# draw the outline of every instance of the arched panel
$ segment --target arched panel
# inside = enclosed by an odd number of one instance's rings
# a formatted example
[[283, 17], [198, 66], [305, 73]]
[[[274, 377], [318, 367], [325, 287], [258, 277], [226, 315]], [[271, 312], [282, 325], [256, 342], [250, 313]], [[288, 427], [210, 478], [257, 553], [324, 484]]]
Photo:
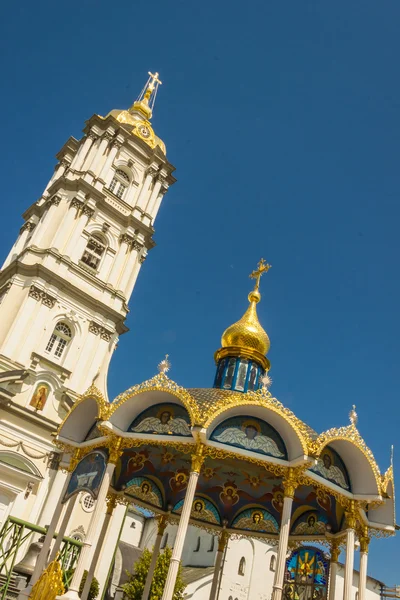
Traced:
[[258, 507], [251, 507], [253, 508], [248, 508], [240, 512], [234, 519], [232, 523], [231, 528], [242, 530], [262, 532], [265, 533], [279, 533], [279, 526], [277, 520], [268, 511]]
[[164, 435], [170, 435], [191, 437], [190, 422], [190, 418], [186, 409], [182, 406], [170, 403], [162, 403], [150, 407], [138, 415], [128, 427], [128, 432]]
[[210, 439], [217, 442], [273, 457], [283, 459], [287, 459], [287, 451], [282, 438], [275, 428], [259, 418], [242, 416], [236, 416], [228, 419], [219, 424], [212, 432]]
[[294, 521], [291, 530], [291, 535], [310, 536], [314, 535], [317, 536], [324, 536], [327, 530], [328, 520], [326, 516], [320, 512], [316, 511], [306, 511]]
[[84, 441], [100, 416], [102, 407], [102, 402], [91, 396], [83, 398], [74, 405], [60, 426], [58, 432], [58, 436], [77, 443]]
[[0, 462], [7, 465], [17, 469], [23, 472], [28, 474], [32, 474], [38, 477], [42, 478], [42, 475], [33, 462], [17, 453], [12, 451], [0, 451]]
[[319, 457], [318, 457], [316, 466], [311, 469], [312, 471], [331, 482], [348, 491], [351, 491], [351, 484], [349, 475], [346, 467], [338, 452], [328, 445], [324, 447]]
[[163, 508], [163, 495], [158, 485], [151, 479], [144, 477], [133, 477], [128, 483], [126, 487], [125, 494], [134, 498], [136, 498], [156, 507]]
[[329, 563], [322, 551], [316, 548], [310, 547], [302, 547], [291, 554], [286, 564], [286, 571], [283, 595], [286, 598], [312, 598], [322, 600], [327, 597], [327, 590], [329, 575]]
[[[191, 518], [196, 520], [221, 525], [221, 517], [217, 509], [214, 504], [207, 499], [203, 497], [196, 495], [193, 501], [191, 513]], [[182, 499], [174, 506], [173, 511], [175, 513], [180, 514], [183, 507], [184, 499]]]

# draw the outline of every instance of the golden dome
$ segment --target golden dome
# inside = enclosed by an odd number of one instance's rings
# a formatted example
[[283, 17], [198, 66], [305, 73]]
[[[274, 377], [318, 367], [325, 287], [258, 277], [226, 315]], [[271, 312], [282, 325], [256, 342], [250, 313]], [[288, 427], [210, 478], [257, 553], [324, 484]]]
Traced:
[[261, 325], [258, 319], [256, 307], [261, 298], [259, 290], [259, 286], [261, 275], [271, 267], [262, 259], [258, 266], [258, 270], [252, 273], [251, 277], [257, 280], [254, 290], [249, 293], [248, 298], [250, 304], [245, 313], [238, 321], [227, 328], [224, 332], [221, 339], [221, 347], [215, 354], [215, 358], [217, 362], [224, 357], [229, 356], [242, 356], [246, 358], [257, 360], [262, 365], [264, 369], [269, 369], [270, 365], [268, 360], [265, 356], [269, 350], [270, 346], [270, 341], [268, 335]]
[[222, 336], [221, 341], [222, 348], [231, 347], [239, 347], [248, 350], [257, 352], [263, 355], [267, 353], [270, 347], [270, 341], [267, 334], [260, 324], [257, 315], [256, 305], [262, 297], [258, 291], [251, 291], [248, 297], [250, 304], [242, 318], [225, 330]]

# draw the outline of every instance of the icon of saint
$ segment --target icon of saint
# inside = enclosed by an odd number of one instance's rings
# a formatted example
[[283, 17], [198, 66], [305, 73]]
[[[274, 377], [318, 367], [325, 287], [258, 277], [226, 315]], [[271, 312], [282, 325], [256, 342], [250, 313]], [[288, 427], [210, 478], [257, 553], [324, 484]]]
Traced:
[[316, 467], [312, 470], [320, 474], [325, 478], [337, 484], [341, 487], [345, 489], [349, 489], [349, 486], [341, 469], [337, 466], [333, 464], [333, 460], [331, 454], [327, 451], [323, 451], [321, 456], [318, 458]]
[[219, 442], [241, 447], [244, 449], [259, 452], [277, 457], [283, 457], [284, 453], [280, 451], [275, 441], [271, 438], [261, 433], [261, 426], [256, 420], [248, 420], [243, 422], [241, 428], [237, 427], [228, 427], [212, 438]]
[[39, 384], [36, 389], [34, 393], [30, 402], [30, 405], [34, 407], [36, 411], [43, 410], [46, 403], [49, 391], [49, 387], [45, 384]]
[[138, 433], [169, 434], [184, 436], [190, 436], [191, 434], [189, 425], [186, 420], [180, 417], [174, 418], [174, 412], [173, 408], [168, 406], [161, 409], [158, 415], [146, 417], [135, 426], [130, 429], [130, 431]]

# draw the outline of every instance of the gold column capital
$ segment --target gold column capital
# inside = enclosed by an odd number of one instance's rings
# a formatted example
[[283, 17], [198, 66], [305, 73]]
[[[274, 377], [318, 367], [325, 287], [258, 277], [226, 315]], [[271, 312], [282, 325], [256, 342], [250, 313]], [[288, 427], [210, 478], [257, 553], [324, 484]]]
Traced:
[[122, 443], [122, 437], [112, 436], [108, 444], [109, 452], [108, 464], [112, 464], [116, 465], [123, 452]]
[[345, 515], [347, 526], [347, 528], [352, 529], [356, 529], [357, 523], [357, 517], [356, 504], [354, 500], [351, 500], [349, 504], [348, 510], [345, 511]]
[[117, 504], [117, 495], [115, 494], [109, 493], [106, 498], [107, 507], [106, 514], [111, 515], [112, 515], [115, 508]]
[[360, 552], [367, 554], [369, 550], [369, 546], [370, 540], [368, 527], [364, 526], [362, 529], [361, 535], [359, 536], [360, 546]]
[[167, 525], [168, 524], [167, 515], [162, 515], [157, 518], [158, 524], [158, 533], [159, 535], [163, 535]]
[[196, 473], [200, 473], [202, 465], [203, 465], [205, 457], [205, 452], [204, 454], [205, 447], [203, 444], [199, 443], [196, 448], [196, 450], [194, 454], [192, 454], [192, 467], [191, 471]]
[[296, 489], [299, 485], [298, 476], [296, 472], [293, 468], [289, 468], [283, 480], [284, 496], [293, 499], [295, 494]]
[[223, 529], [220, 536], [218, 544], [218, 551], [220, 552], [224, 551], [230, 536], [230, 534], [225, 530], [227, 529]]
[[332, 540], [330, 545], [331, 561], [337, 563], [339, 560], [340, 550], [339, 545], [339, 541], [337, 540]]

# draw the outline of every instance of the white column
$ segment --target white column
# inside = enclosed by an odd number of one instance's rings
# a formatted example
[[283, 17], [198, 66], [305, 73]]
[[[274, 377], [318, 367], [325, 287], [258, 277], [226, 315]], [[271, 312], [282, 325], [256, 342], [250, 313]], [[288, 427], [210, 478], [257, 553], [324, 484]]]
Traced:
[[272, 596], [272, 600], [281, 600], [282, 594], [288, 545], [292, 507], [295, 490], [297, 485], [291, 469], [290, 469], [283, 483], [284, 489], [284, 499], [279, 538], [277, 561]]
[[56, 211], [61, 201], [60, 196], [55, 195], [47, 201], [45, 206], [48, 206], [47, 210], [40, 220], [36, 227], [31, 239], [31, 245], [35, 245], [37, 246], [40, 242], [48, 226], [53, 219]]
[[147, 600], [150, 592], [153, 576], [155, 568], [159, 554], [163, 535], [167, 524], [167, 519], [166, 515], [162, 515], [158, 523], [158, 530], [155, 543], [153, 549], [152, 556], [147, 576], [141, 600]]
[[158, 213], [161, 203], [166, 192], [168, 188], [168, 184], [164, 184], [156, 200], [154, 207], [151, 212], [149, 210], [149, 214], [151, 215], [152, 224], [153, 223]]
[[65, 242], [67, 238], [67, 234], [73, 230], [74, 222], [79, 210], [83, 205], [82, 201], [76, 198], [74, 198], [70, 203], [65, 217], [56, 233], [51, 246], [55, 248], [60, 251], [62, 251]]
[[143, 246], [136, 240], [131, 243], [131, 247], [129, 257], [126, 263], [118, 285], [118, 289], [124, 292], [132, 275], [134, 271], [135, 265], [138, 258], [138, 254]]
[[64, 174], [66, 170], [70, 165], [70, 164], [67, 160], [63, 159], [62, 159], [58, 165], [56, 167], [55, 172], [54, 172], [45, 189], [43, 195], [47, 195], [47, 191], [52, 184]]
[[64, 254], [70, 257], [74, 251], [88, 221], [93, 215], [94, 211], [92, 208], [85, 206], [82, 208], [76, 224], [72, 234], [66, 246]]
[[346, 531], [346, 559], [345, 564], [344, 587], [344, 600], [352, 600], [353, 571], [354, 569], [354, 556], [355, 536], [355, 532], [353, 527], [351, 526], [353, 517], [349, 518], [347, 516], [347, 522], [348, 528]]
[[35, 228], [34, 222], [28, 221], [23, 224], [20, 230], [20, 234], [15, 243], [12, 247], [1, 269], [3, 269], [11, 263], [13, 259], [17, 257], [21, 253], [25, 246], [28, 237], [31, 231]]
[[100, 172], [99, 177], [100, 178], [104, 181], [106, 178], [108, 172], [112, 165], [120, 147], [121, 147], [121, 143], [115, 140], [112, 145], [108, 155], [104, 164]]
[[115, 287], [120, 277], [121, 271], [129, 246], [133, 240], [130, 236], [126, 234], [122, 234], [120, 238], [120, 246], [113, 264], [111, 270], [107, 283]]
[[172, 600], [178, 571], [180, 564], [183, 547], [188, 526], [194, 497], [201, 468], [204, 459], [202, 446], [200, 446], [195, 454], [192, 458], [192, 468], [189, 479], [176, 537], [169, 568], [165, 584], [162, 600]]
[[60, 496], [67, 477], [67, 473], [59, 467], [52, 481], [50, 481], [49, 486], [50, 490], [48, 494], [40, 515], [39, 521], [39, 525], [44, 527], [48, 525], [52, 517], [54, 511], [54, 507], [56, 504]]
[[94, 132], [89, 132], [89, 133], [84, 142], [80, 147], [77, 152], [71, 164], [71, 169], [78, 170], [80, 169], [94, 141], [97, 137]]
[[98, 533], [94, 542], [95, 549], [85, 583], [80, 600], [87, 600], [94, 574], [97, 567], [101, 551], [103, 546], [102, 541], [106, 539], [107, 532], [116, 503], [116, 495], [110, 495], [107, 499], [107, 510], [101, 529]]
[[74, 508], [78, 495], [76, 494], [68, 500], [65, 512], [57, 534], [56, 540], [54, 542], [50, 555], [48, 559], [47, 564], [51, 563], [55, 559], [60, 548]]
[[210, 595], [208, 600], [217, 600], [218, 586], [219, 581], [222, 574], [221, 571], [222, 564], [224, 553], [227, 543], [229, 539], [229, 534], [224, 529], [219, 540], [218, 549], [216, 554], [215, 565], [212, 583]]
[[99, 146], [89, 167], [89, 169], [95, 176], [96, 174], [96, 170], [98, 167], [110, 140], [110, 136], [107, 132], [101, 139]]
[[335, 600], [336, 586], [338, 566], [339, 555], [340, 553], [339, 549], [339, 545], [337, 541], [332, 541], [331, 546], [331, 554], [329, 576], [329, 591], [328, 600]]
[[65, 600], [80, 600], [79, 593], [79, 589], [84, 570], [88, 568], [88, 562], [90, 555], [91, 549], [96, 533], [100, 518], [103, 516], [106, 497], [108, 492], [112, 475], [115, 469], [115, 464], [120, 454], [118, 450], [110, 452], [110, 457], [100, 488], [95, 508], [92, 514], [86, 537], [83, 544], [69, 589], [64, 595], [56, 597]]
[[151, 215], [153, 208], [158, 196], [161, 187], [163, 182], [163, 180], [159, 177], [155, 183], [148, 202], [146, 208], [145, 212], [150, 215]]
[[143, 249], [139, 258], [131, 274], [125, 293], [125, 299], [129, 300], [136, 282], [142, 264], [146, 258], [147, 254], [147, 250]]
[[145, 206], [150, 185], [154, 175], [155, 175], [156, 171], [154, 168], [150, 167], [147, 172], [142, 188], [140, 192], [136, 203], [136, 207], [143, 210], [144, 206]]
[[360, 558], [359, 581], [358, 596], [358, 600], [366, 600], [367, 571], [369, 542], [368, 531], [367, 529], [365, 533], [360, 539]]
[[20, 592], [19, 597], [18, 595], [19, 600], [25, 600], [29, 596], [33, 586], [39, 578], [45, 567], [49, 551], [57, 526], [63, 507], [62, 501], [70, 480], [73, 468], [75, 468], [78, 459], [79, 453], [75, 453], [69, 468], [69, 475], [65, 481], [62, 489], [49, 526], [46, 533], [42, 548], [36, 562], [34, 570], [28, 586]]
[[99, 136], [95, 134], [94, 135], [94, 140], [92, 145], [85, 158], [81, 167], [81, 171], [88, 171], [91, 164], [98, 151], [100, 143], [99, 142]]

